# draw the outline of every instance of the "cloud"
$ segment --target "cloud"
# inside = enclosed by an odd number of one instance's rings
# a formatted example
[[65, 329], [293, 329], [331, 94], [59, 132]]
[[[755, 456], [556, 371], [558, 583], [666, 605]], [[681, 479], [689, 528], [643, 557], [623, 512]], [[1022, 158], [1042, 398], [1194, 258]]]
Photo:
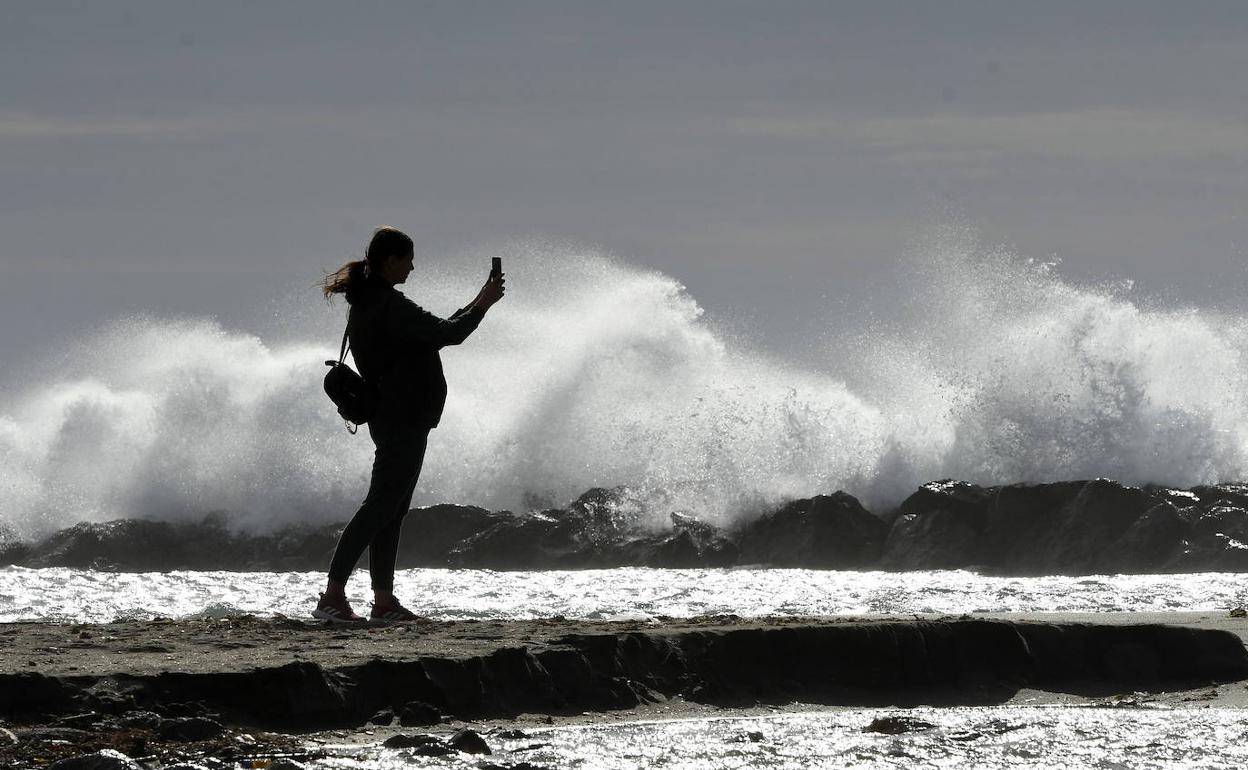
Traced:
[[1004, 115], [937, 115], [903, 118], [848, 118], [829, 116], [733, 119], [728, 122], [727, 131], [742, 136], [797, 140], [840, 140], [913, 159], [915, 154], [945, 156], [953, 153], [967, 158], [1011, 154], [1098, 160], [1136, 160], [1166, 158], [1192, 158], [1248, 154], [1248, 133], [1241, 124], [1208, 117], [1104, 108], [1091, 110]]

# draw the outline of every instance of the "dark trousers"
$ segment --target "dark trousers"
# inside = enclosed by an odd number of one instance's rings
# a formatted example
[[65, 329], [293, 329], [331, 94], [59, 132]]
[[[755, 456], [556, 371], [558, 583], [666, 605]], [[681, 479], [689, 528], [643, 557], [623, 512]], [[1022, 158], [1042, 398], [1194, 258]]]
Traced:
[[369, 548], [369, 565], [372, 588], [376, 591], [392, 591], [397, 553], [403, 519], [407, 513], [421, 469], [426, 448], [429, 428], [374, 420], [367, 425], [376, 448], [369, 489], [364, 502], [342, 532], [331, 561], [329, 578], [345, 584], [365, 549]]

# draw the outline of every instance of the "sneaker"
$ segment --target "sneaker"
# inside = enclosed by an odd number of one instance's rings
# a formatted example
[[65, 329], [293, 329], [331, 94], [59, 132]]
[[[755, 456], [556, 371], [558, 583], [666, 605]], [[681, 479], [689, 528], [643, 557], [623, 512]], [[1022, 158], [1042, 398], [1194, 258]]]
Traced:
[[345, 598], [338, 599], [328, 598], [325, 594], [321, 594], [316, 608], [312, 613], [313, 618], [325, 620], [332, 624], [360, 623], [365, 622], [365, 618], [355, 614]]
[[402, 606], [396, 599], [391, 601], [384, 605], [373, 604], [370, 614], [370, 620], [388, 622], [409, 622], [419, 620], [419, 616]]

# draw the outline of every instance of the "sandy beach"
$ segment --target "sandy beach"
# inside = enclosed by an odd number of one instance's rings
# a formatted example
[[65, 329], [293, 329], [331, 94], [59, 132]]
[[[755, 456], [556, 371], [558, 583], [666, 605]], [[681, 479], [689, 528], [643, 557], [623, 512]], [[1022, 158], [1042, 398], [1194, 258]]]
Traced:
[[108, 746], [141, 750], [151, 757], [208, 756], [223, 758], [307, 754], [320, 742], [378, 742], [403, 731], [446, 732], [469, 725], [482, 732], [537, 725], [727, 714], [770, 713], [868, 704], [893, 706], [1073, 703], [1243, 707], [1248, 701], [1247, 620], [1224, 613], [1101, 613], [745, 619], [732, 616], [656, 621], [603, 622], [582, 620], [468, 621], [334, 627], [278, 616], [85, 624], [11, 623], [0, 627], [0, 709], [17, 742], [0, 750], [0, 760], [15, 764]]

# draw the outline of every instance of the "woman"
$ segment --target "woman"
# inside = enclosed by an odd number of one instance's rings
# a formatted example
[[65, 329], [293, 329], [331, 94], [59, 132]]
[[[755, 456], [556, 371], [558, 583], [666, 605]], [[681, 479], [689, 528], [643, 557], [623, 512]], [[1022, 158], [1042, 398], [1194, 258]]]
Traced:
[[401, 528], [421, 470], [428, 434], [439, 422], [448, 392], [438, 351], [444, 346], [459, 344], [476, 329], [488, 308], [504, 296], [504, 277], [492, 273], [475, 299], [448, 319], [440, 319], [407, 299], [395, 286], [405, 282], [413, 268], [414, 242], [398, 229], [383, 227], [374, 233], [363, 260], [349, 262], [325, 278], [322, 287], [327, 298], [344, 293], [350, 306], [347, 328], [351, 349], [361, 376], [378, 388], [378, 404], [367, 426], [376, 448], [368, 495], [341, 535], [330, 564], [327, 585], [312, 616], [335, 623], [363, 622], [364, 618], [354, 613], [345, 595], [345, 584], [366, 547], [369, 551], [369, 567], [374, 597], [370, 620], [409, 621], [417, 618], [393, 596], [393, 576]]

